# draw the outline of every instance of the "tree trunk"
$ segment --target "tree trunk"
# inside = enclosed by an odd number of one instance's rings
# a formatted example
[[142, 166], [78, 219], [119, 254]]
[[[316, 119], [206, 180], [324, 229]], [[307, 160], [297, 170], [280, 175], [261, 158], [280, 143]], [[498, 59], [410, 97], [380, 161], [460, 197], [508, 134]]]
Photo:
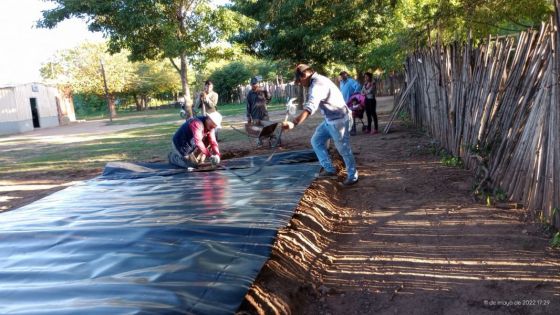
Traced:
[[395, 74], [393, 70], [389, 76], [389, 86], [390, 92], [389, 90], [390, 95], [394, 95], [395, 91]]
[[116, 113], [114, 101], [114, 97], [113, 95], [109, 93], [106, 76], [104, 67], [103, 60], [100, 59], [100, 67], [102, 75], [104, 86], [104, 90], [108, 107], [109, 118], [112, 123], [112, 120], [114, 116], [115, 118], [116, 114]]
[[182, 53], [181, 58], [181, 66], [180, 71], [182, 88], [184, 97], [185, 97], [185, 106], [187, 110], [187, 114], [189, 118], [193, 116], [192, 107], [193, 103], [191, 98], [190, 91], [188, 84], [187, 73], [187, 64], [186, 55]]
[[191, 98], [190, 91], [188, 84], [187, 75], [187, 59], [184, 53], [180, 57], [180, 67], [176, 64], [173, 58], [168, 58], [174, 67], [180, 75], [183, 95], [185, 104], [185, 108], [187, 112], [187, 118], [193, 117], [192, 108], [193, 103]]
[[111, 119], [117, 116], [116, 112], [115, 101], [115, 97], [113, 94], [109, 94], [108, 100], [109, 104], [109, 108], [110, 114]]
[[146, 95], [142, 95], [142, 103], [141, 101], [143, 109], [144, 110], [146, 110], [148, 107], [148, 96]]
[[136, 110], [138, 111], [142, 111], [143, 109], [143, 108], [140, 97], [138, 95], [134, 94], [133, 96], [135, 101], [136, 106]]

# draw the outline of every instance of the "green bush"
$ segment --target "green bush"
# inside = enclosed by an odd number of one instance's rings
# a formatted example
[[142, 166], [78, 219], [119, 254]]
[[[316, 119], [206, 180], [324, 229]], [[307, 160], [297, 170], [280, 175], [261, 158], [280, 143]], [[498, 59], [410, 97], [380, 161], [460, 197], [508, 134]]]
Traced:
[[210, 79], [214, 85], [214, 89], [219, 95], [220, 103], [231, 103], [239, 98], [239, 92], [237, 88], [240, 84], [246, 84], [251, 76], [250, 70], [241, 62], [232, 62], [216, 70], [211, 74]]
[[454, 156], [443, 149], [440, 152], [440, 156], [442, 164], [446, 166], [457, 167], [463, 167], [463, 162], [461, 158], [459, 157]]
[[557, 232], [553, 237], [550, 243], [551, 246], [554, 247], [560, 247], [560, 232]]
[[105, 98], [92, 94], [75, 94], [73, 97], [74, 106], [75, 110], [77, 116], [86, 116], [91, 114], [100, 112], [107, 111], [107, 104]]

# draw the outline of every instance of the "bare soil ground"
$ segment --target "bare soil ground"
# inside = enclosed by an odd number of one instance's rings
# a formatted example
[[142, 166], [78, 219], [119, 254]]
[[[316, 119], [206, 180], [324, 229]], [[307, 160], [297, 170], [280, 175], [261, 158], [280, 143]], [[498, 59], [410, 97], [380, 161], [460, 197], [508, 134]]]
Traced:
[[[306, 192], [289, 226], [280, 231], [272, 255], [247, 295], [239, 313], [244, 314], [527, 314], [560, 314], [560, 250], [551, 248], [539, 225], [530, 223], [523, 209], [488, 207], [472, 200], [471, 193], [473, 178], [469, 171], [442, 165], [430, 152], [430, 139], [417, 130], [396, 123], [388, 135], [357, 135], [351, 139], [359, 168], [360, 180], [357, 185], [345, 188], [339, 185], [336, 180], [316, 180]], [[381, 115], [382, 127], [389, 117]]]
[[[290, 224], [280, 231], [272, 255], [246, 296], [238, 314], [508, 314], [560, 314], [560, 250], [549, 248], [548, 241], [538, 225], [530, 222], [524, 210], [490, 207], [474, 202], [470, 194], [473, 181], [470, 171], [444, 166], [430, 152], [430, 139], [420, 132], [401, 123], [396, 123], [388, 135], [366, 135], [359, 132], [351, 139], [360, 174], [359, 184], [345, 188], [338, 183], [344, 179], [343, 164], [338, 179], [319, 179], [314, 181], [303, 197]], [[24, 205], [65, 187], [70, 181], [90, 178], [99, 174], [101, 170], [61, 174], [33, 174], [26, 178], [10, 178], [9, 173], [0, 175], [0, 211]], [[309, 139], [321, 117], [318, 113], [303, 124], [282, 136], [284, 145], [281, 149], [256, 148], [254, 138], [219, 144], [225, 156], [229, 158], [251, 154], [269, 154], [283, 150], [310, 148]], [[379, 111], [386, 113], [392, 107], [391, 99], [380, 99]], [[237, 117], [223, 123], [241, 127], [243, 117]], [[4, 191], [21, 198], [1, 199]], [[388, 115], [380, 115], [381, 128], [387, 123]], [[275, 113], [273, 120], [283, 119], [283, 113]]]

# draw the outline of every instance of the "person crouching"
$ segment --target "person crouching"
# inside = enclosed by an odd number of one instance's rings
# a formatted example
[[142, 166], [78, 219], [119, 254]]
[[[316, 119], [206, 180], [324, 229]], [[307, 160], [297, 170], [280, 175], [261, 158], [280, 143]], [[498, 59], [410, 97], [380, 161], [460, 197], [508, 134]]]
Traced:
[[215, 134], [215, 128], [221, 128], [222, 116], [219, 112], [213, 112], [203, 116], [197, 116], [187, 119], [179, 129], [175, 133], [172, 139], [172, 149], [168, 156], [169, 163], [176, 166], [184, 168], [197, 168], [209, 157], [211, 164], [216, 165], [220, 163], [221, 156]]

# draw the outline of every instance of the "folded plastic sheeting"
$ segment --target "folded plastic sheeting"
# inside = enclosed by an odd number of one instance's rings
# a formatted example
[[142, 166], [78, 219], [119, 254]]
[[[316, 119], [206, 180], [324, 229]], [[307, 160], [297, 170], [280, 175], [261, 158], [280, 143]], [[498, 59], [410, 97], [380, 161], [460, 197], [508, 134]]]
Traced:
[[278, 164], [268, 164], [256, 173], [249, 169], [238, 169], [234, 175], [231, 170], [191, 173], [180, 171], [173, 174], [168, 171], [140, 172], [144, 175], [131, 180], [122, 174], [134, 175], [133, 166], [119, 170], [113, 167], [110, 174], [75, 185], [29, 205], [0, 215], [0, 314], [228, 314], [236, 311], [249, 287], [267, 259], [278, 229], [286, 225], [302, 195], [319, 169], [316, 163]]

